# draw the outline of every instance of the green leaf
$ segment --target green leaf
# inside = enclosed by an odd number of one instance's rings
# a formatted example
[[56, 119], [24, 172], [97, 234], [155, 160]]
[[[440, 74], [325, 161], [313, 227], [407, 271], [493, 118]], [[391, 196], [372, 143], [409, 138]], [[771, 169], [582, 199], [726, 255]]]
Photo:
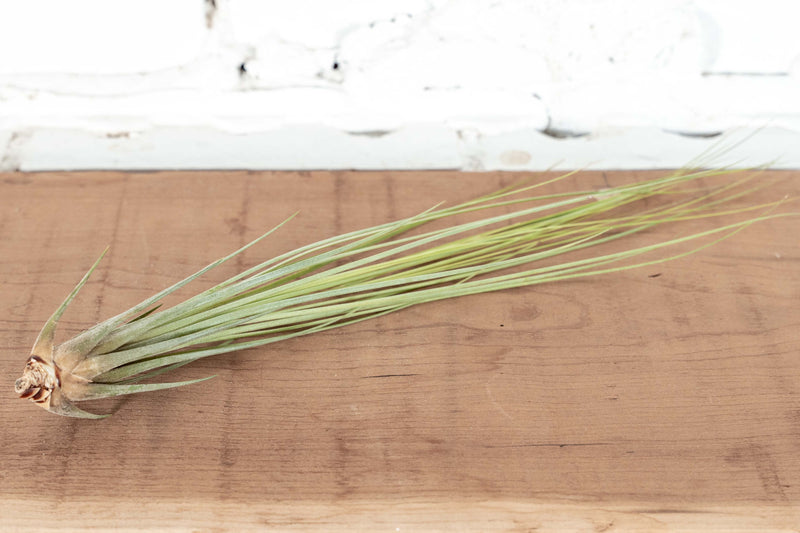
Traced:
[[197, 383], [211, 379], [217, 376], [211, 376], [203, 378], [178, 382], [143, 384], [114, 384], [92, 383], [88, 384], [85, 396], [82, 400], [89, 400], [106, 398], [139, 393], [180, 387]]

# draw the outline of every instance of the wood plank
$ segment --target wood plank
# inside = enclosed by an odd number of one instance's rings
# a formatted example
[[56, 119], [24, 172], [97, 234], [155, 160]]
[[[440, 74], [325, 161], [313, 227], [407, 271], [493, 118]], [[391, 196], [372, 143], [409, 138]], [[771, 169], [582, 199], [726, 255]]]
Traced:
[[[197, 285], [204, 288], [265, 257], [327, 236], [413, 214], [443, 200], [461, 200], [513, 182], [522, 175], [407, 172], [195, 172], [0, 174], [0, 337], [0, 367], [8, 392], [0, 397], [0, 524], [5, 529], [130, 529], [157, 527], [176, 530], [517, 530], [558, 531], [691, 530], [712, 526], [721, 530], [796, 531], [800, 522], [800, 337], [799, 217], [762, 222], [711, 248], [676, 261], [610, 275], [429, 304], [345, 328], [199, 362], [177, 372], [180, 378], [218, 376], [202, 385], [126, 398], [115, 415], [103, 421], [72, 420], [51, 415], [9, 393], [42, 323], [108, 243], [111, 251], [62, 322], [62, 339], [134, 303], [257, 236], [298, 209], [301, 213], [287, 228]], [[649, 177], [650, 173], [589, 171], [553, 186], [553, 190], [605, 186]], [[798, 193], [800, 173], [769, 172], [774, 184], [747, 201], [766, 201]], [[687, 229], [709, 228], [711, 221], [694, 221]], [[660, 228], [645, 238], [671, 235]]]

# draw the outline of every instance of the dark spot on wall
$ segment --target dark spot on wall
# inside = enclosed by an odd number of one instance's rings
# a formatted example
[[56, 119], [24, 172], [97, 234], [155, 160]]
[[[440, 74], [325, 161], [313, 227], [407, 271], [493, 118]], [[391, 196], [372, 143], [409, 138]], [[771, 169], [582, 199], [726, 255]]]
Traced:
[[205, 0], [205, 19], [207, 28], [211, 29], [213, 27], [217, 9], [217, 5], [216, 0]]
[[0, 171], [7, 172], [5, 171], [17, 172], [22, 170], [22, 150], [24, 146], [32, 136], [32, 132], [28, 131], [15, 131], [10, 136], [4, 150], [0, 151]]
[[556, 128], [549, 125], [548, 127], [541, 131], [545, 135], [557, 139], [568, 139], [585, 137], [589, 135], [589, 132], [571, 130], [567, 129]]
[[691, 131], [663, 130], [667, 133], [689, 138], [696, 138], [703, 139], [714, 138], [722, 135], [723, 131], [696, 132]]
[[391, 134], [393, 130], [366, 130], [364, 131], [348, 131], [347, 134], [355, 136], [362, 136], [366, 137], [379, 138]]

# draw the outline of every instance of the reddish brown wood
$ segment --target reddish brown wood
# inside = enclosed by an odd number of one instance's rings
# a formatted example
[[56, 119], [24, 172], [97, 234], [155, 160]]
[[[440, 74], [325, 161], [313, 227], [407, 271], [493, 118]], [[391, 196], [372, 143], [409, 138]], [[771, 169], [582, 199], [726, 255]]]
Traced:
[[[115, 416], [100, 422], [56, 417], [15, 396], [12, 390], [40, 326], [107, 244], [112, 250], [62, 321], [61, 339], [121, 310], [244, 243], [299, 209], [299, 216], [271, 239], [198, 284], [205, 287], [266, 256], [327, 236], [413, 214], [442, 200], [457, 201], [512, 182], [520, 175], [425, 172], [330, 173], [169, 172], [135, 173], [0, 174], [0, 368], [6, 393], [0, 396], [0, 526], [19, 529], [164, 527], [178, 530], [266, 528], [308, 530], [609, 530], [743, 526], [762, 531], [798, 528], [800, 513], [800, 217], [763, 222], [710, 249], [674, 262], [600, 277], [429, 304], [342, 329], [196, 363], [178, 372], [183, 379], [217, 374], [213, 381], [178, 390], [147, 394], [123, 400]], [[648, 177], [648, 173], [584, 173], [552, 188], [597, 187]], [[773, 172], [774, 185], [746, 200], [760, 202], [798, 193], [799, 173]], [[688, 229], [709, 228], [710, 221], [696, 221]], [[667, 229], [643, 237], [670, 236]]]

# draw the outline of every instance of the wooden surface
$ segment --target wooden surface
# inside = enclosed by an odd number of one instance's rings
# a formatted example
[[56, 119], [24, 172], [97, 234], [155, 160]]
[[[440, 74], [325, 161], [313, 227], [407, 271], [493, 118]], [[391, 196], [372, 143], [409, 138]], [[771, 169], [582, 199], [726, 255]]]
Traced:
[[[464, 199], [514, 181], [515, 175], [439, 173], [177, 173], [4, 174], [0, 176], [0, 363], [4, 394], [0, 395], [0, 526], [5, 530], [170, 528], [175, 530], [558, 531], [703, 530], [800, 531], [800, 217], [761, 223], [714, 247], [684, 259], [617, 274], [425, 305], [346, 328], [201, 362], [179, 370], [180, 377], [219, 376], [203, 385], [127, 398], [113, 417], [98, 422], [60, 418], [15, 397], [12, 389], [39, 328], [107, 244], [111, 251], [62, 321], [61, 340], [151, 294], [253, 238], [298, 209], [302, 213], [284, 230], [198, 285], [203, 288], [264, 257], [327, 236], [419, 212], [440, 201]], [[601, 187], [647, 177], [630, 173], [584, 173], [555, 187]], [[777, 183], [750, 200], [773, 199], [800, 192], [800, 173], [770, 173]], [[697, 221], [689, 229], [708, 228], [710, 221]], [[645, 237], [670, 236], [660, 230]]]

